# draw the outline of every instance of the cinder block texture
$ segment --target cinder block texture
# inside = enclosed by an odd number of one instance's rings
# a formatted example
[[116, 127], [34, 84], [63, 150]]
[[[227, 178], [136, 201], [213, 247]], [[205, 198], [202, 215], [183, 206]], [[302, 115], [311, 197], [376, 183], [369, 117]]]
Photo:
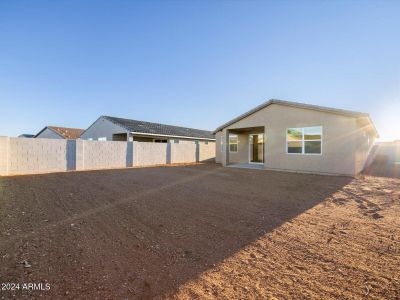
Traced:
[[198, 146], [196, 144], [192, 144], [186, 143], [188, 144], [170, 144], [171, 146], [171, 163], [175, 164], [176, 163], [192, 163], [197, 161], [196, 158], [197, 150]]
[[208, 162], [215, 161], [216, 154], [216, 150], [215, 143], [210, 143], [208, 144], [199, 144], [198, 159], [199, 162]]
[[83, 141], [83, 161], [84, 169], [100, 169], [117, 168], [126, 167], [129, 159], [127, 151], [127, 142], [107, 141]]
[[10, 137], [6, 137], [0, 136], [0, 176], [8, 175], [8, 159], [9, 141]]
[[25, 139], [4, 137], [0, 137], [0, 175], [13, 175], [56, 172], [79, 170], [106, 169], [131, 167], [132, 166], [145, 166], [181, 163], [191, 163], [201, 161], [207, 161], [215, 158], [215, 147], [211, 145], [189, 143], [185, 144], [109, 141], [70, 140], [50, 139]]
[[169, 153], [170, 143], [159, 143], [137, 142], [133, 142], [133, 166], [145, 166], [166, 164], [170, 162], [169, 157]]
[[8, 175], [21, 174], [43, 173], [52, 172], [61, 172], [67, 170], [67, 148], [66, 146], [67, 140], [49, 139], [31, 139], [9, 138], [8, 169]]

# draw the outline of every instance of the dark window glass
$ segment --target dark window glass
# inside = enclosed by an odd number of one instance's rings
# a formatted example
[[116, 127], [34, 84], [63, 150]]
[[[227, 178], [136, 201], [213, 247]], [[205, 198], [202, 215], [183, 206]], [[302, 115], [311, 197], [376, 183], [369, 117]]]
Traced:
[[302, 142], [288, 142], [288, 153], [302, 153]]
[[321, 154], [321, 141], [305, 141], [305, 153], [310, 154]]

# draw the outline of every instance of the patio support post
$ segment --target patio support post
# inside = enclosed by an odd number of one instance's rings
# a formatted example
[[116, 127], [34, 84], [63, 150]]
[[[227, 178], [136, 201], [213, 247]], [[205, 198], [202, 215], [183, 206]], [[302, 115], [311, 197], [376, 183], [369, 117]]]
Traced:
[[263, 131], [263, 164], [265, 168], [266, 165], [266, 153], [267, 137], [266, 126], [264, 126]]
[[229, 130], [227, 129], [224, 131], [223, 132], [222, 138], [223, 142], [223, 162], [223, 166], [225, 166], [229, 165]]

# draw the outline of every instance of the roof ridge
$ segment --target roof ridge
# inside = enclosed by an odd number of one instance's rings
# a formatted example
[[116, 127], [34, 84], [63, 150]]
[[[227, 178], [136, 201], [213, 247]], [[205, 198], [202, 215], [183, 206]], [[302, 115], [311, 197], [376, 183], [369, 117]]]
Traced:
[[270, 99], [242, 114], [234, 118], [220, 126], [213, 131], [214, 135], [215, 133], [232, 124], [237, 122], [242, 119], [272, 104], [277, 104], [295, 107], [304, 109], [308, 109], [327, 112], [330, 113], [343, 115], [351, 117], [366, 117], [370, 118], [368, 113], [359, 112], [355, 111], [342, 109], [323, 106], [285, 100], [271, 98]]
[[130, 121], [140, 122], [148, 124], [154, 124], [164, 126], [166, 126], [178, 128], [183, 128], [192, 130], [203, 131], [212, 133], [212, 130], [199, 129], [195, 128], [188, 127], [182, 126], [173, 125], [160, 123], [154, 122], [145, 121], [134, 119], [123, 118], [110, 116], [106, 115], [101, 116], [104, 117], [108, 119], [119, 119], [123, 120]]

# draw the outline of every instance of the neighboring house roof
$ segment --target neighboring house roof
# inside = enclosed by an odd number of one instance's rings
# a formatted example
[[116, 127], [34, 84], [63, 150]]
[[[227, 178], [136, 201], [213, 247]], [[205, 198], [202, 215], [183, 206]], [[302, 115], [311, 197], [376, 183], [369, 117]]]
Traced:
[[73, 128], [69, 128], [52, 126], [45, 126], [40, 132], [34, 136], [35, 138], [38, 137], [41, 133], [47, 129], [48, 129], [54, 132], [60, 136], [65, 139], [78, 139], [80, 136], [84, 131], [84, 129]]
[[364, 117], [368, 118], [374, 129], [374, 130], [378, 136], [377, 131], [368, 113], [365, 113], [347, 110], [327, 107], [315, 105], [301, 103], [276, 99], [270, 99], [262, 104], [235, 118], [217, 128], [213, 133], [220, 131], [225, 128], [252, 114], [256, 112], [273, 104], [277, 104], [289, 106], [304, 109], [314, 110], [319, 111], [351, 117], [359, 118], [360, 117]]
[[196, 138], [202, 139], [215, 140], [214, 134], [210, 131], [196, 129], [176, 126], [162, 124], [128, 119], [106, 116], [102, 116], [102, 118], [106, 119], [117, 125], [125, 129], [129, 132], [134, 133], [154, 135], [167, 136], [179, 137]]

